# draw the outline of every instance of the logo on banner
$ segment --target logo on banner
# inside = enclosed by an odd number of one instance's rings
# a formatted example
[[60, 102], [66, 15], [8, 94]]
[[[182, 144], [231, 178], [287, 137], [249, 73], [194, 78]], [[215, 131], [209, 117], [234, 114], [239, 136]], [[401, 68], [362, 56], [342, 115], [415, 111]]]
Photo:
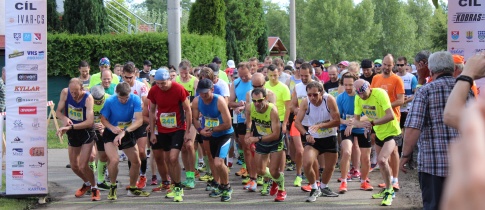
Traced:
[[32, 40], [32, 34], [30, 33], [23, 33], [23, 41], [26, 42], [31, 42]]
[[12, 150], [13, 156], [22, 156], [23, 154], [23, 149], [21, 148], [13, 148]]
[[464, 56], [464, 49], [462, 48], [456, 48], [452, 47], [450, 51], [451, 54], [457, 54], [463, 56]]
[[15, 43], [21, 43], [19, 42], [18, 42], [22, 37], [21, 33], [13, 33], [13, 37], [17, 42]]
[[37, 74], [18, 74], [18, 81], [37, 81]]
[[458, 40], [459, 38], [459, 31], [451, 31], [451, 36], [452, 40]]
[[38, 118], [34, 118], [33, 120], [32, 127], [33, 130], [38, 130], [40, 126], [40, 124]]
[[33, 35], [34, 40], [33, 43], [36, 44], [42, 44], [41, 40], [42, 38], [41, 33], [34, 33], [34, 37]]
[[485, 31], [478, 31], [477, 35], [478, 34], [479, 43], [480, 42], [485, 42]]
[[43, 183], [37, 182], [38, 183], [34, 184], [30, 187], [28, 187], [28, 191], [45, 191], [48, 189], [41, 184]]
[[44, 176], [44, 173], [37, 171], [30, 171], [30, 174], [35, 178], [39, 178]]
[[15, 126], [11, 129], [13, 130], [18, 131], [24, 130], [22, 121], [20, 120], [15, 120], [13, 124]]
[[30, 140], [32, 142], [42, 141], [46, 141], [46, 138], [42, 136], [37, 136], [39, 137], [31, 137]]
[[44, 147], [34, 147], [30, 148], [29, 152], [30, 156], [44, 156]]
[[20, 51], [14, 50], [15, 51], [11, 54], [9, 54], [9, 59], [22, 56], [24, 55], [24, 51]]
[[24, 115], [28, 114], [29, 115], [33, 115], [37, 114], [37, 107], [33, 106], [20, 106], [19, 109], [19, 113], [20, 115]]
[[485, 52], [485, 49], [475, 49], [475, 53]]
[[12, 167], [15, 168], [23, 168], [25, 163], [23, 162], [25, 161], [15, 161], [12, 163]]
[[40, 99], [27, 98], [17, 97], [16, 100], [17, 103], [26, 102], [38, 102], [39, 100]]
[[23, 171], [21, 170], [16, 170], [12, 171], [12, 178], [18, 180], [22, 180], [24, 175]]
[[45, 15], [35, 14], [30, 14], [28, 15], [18, 15], [15, 17], [8, 17], [9, 23], [16, 23], [19, 25], [41, 25], [45, 24]]
[[38, 64], [17, 64], [17, 66], [16, 67], [18, 71], [37, 71], [38, 69]]
[[11, 188], [10, 186], [9, 190], [18, 191], [24, 191], [25, 189], [25, 184], [11, 184]]
[[23, 143], [23, 142], [18, 136], [16, 137], [15, 137], [11, 143]]
[[456, 23], [476, 23], [485, 20], [485, 15], [484, 13], [472, 12], [458, 12], [454, 15], [453, 16], [453, 22]]
[[474, 42], [472, 41], [473, 37], [473, 31], [466, 31], [466, 38], [468, 39], [467, 42]]
[[43, 60], [45, 56], [43, 55], [45, 55], [44, 51], [27, 51], [27, 60]]
[[18, 10], [36, 10], [38, 9], [34, 7], [33, 3], [29, 3], [27, 0], [25, 3], [15, 3], [15, 9]]
[[39, 92], [40, 90], [40, 86], [15, 86], [14, 92], [18, 93], [27, 92]]
[[39, 162], [36, 164], [30, 164], [29, 167], [32, 168], [41, 168], [47, 163], [43, 162]]

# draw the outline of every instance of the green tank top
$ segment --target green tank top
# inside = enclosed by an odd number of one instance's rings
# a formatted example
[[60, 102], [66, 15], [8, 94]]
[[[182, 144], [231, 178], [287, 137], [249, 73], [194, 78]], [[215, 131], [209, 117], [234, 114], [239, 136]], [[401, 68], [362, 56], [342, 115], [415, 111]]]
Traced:
[[195, 97], [195, 91], [194, 82], [196, 78], [194, 76], [190, 75], [190, 80], [187, 82], [182, 82], [182, 81], [180, 77], [181, 76], [177, 76], [176, 78], [176, 82], [180, 84], [189, 92], [189, 96], [193, 97], [194, 95]]
[[264, 113], [260, 113], [256, 111], [256, 109], [253, 102], [252, 104], [251, 102], [251, 119], [255, 128], [255, 136], [263, 136], [272, 134], [271, 121], [270, 114], [275, 105], [271, 103], [268, 103], [268, 108]]
[[105, 94], [104, 97], [103, 102], [99, 105], [98, 106], [95, 102], [93, 106], [94, 118], [94, 122], [96, 123], [100, 123], [100, 116], [101, 116], [100, 112], [103, 107], [106, 100], [110, 95], [109, 94]]

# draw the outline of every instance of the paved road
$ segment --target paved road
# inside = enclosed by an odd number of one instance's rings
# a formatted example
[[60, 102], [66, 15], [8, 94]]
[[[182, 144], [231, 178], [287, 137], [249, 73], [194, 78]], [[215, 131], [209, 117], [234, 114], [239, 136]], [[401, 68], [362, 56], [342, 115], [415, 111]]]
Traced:
[[[309, 193], [303, 192], [297, 187], [292, 187], [295, 172], [286, 172], [287, 181], [286, 182], [288, 196], [285, 202], [277, 203], [273, 201], [273, 197], [267, 196], [262, 196], [258, 193], [250, 193], [242, 189], [240, 178], [233, 175], [240, 167], [236, 165], [231, 171], [230, 180], [234, 190], [231, 202], [223, 203], [218, 199], [210, 198], [205, 190], [205, 183], [198, 181], [196, 184], [196, 189], [185, 191], [184, 202], [180, 203], [175, 203], [170, 199], [164, 198], [165, 193], [154, 193], [146, 198], [140, 198], [126, 197], [126, 190], [122, 187], [118, 189], [118, 200], [113, 202], [106, 199], [107, 192], [103, 191], [101, 193], [102, 201], [94, 202], [90, 201], [90, 197], [86, 196], [82, 198], [75, 198], [74, 193], [82, 184], [80, 179], [69, 169], [64, 167], [68, 162], [67, 149], [49, 149], [49, 181], [51, 202], [39, 208], [56, 209], [83, 209], [140, 209], [151, 208], [159, 209], [163, 208], [178, 209], [242, 209], [246, 210], [255, 208], [260, 209], [303, 209], [307, 210], [312, 209], [375, 209], [379, 208], [408, 209], [415, 209], [422, 208], [420, 202], [416, 202], [415, 196], [419, 189], [416, 184], [415, 175], [401, 175], [400, 182], [403, 187], [394, 200], [392, 207], [379, 207], [380, 200], [371, 199], [372, 193], [376, 193], [378, 189], [376, 189], [372, 192], [366, 192], [359, 190], [360, 182], [349, 182], [349, 192], [336, 198], [319, 197], [315, 203], [308, 203], [304, 202]], [[127, 162], [121, 162], [119, 180], [123, 183], [128, 183], [128, 171]], [[334, 191], [338, 190], [339, 185], [336, 181], [339, 176], [339, 170], [333, 175], [330, 186]], [[377, 180], [381, 180], [379, 172], [372, 172], [370, 176], [373, 186], [377, 188]], [[147, 190], [151, 191], [154, 186], [147, 186]]]

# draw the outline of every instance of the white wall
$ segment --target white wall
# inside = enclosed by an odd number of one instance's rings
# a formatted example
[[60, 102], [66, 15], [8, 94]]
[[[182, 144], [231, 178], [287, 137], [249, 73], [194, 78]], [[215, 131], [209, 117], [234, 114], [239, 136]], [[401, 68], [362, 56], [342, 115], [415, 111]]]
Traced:
[[0, 35], [5, 35], [5, 0], [0, 0]]

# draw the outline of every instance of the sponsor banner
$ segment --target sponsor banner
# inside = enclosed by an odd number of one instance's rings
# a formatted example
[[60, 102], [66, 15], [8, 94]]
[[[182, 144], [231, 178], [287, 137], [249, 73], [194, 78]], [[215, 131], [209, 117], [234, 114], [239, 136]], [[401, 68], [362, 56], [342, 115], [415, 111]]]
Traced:
[[[448, 49], [452, 54], [456, 54], [464, 56], [466, 60], [478, 52], [485, 50], [485, 0], [458, 0], [454, 1], [448, 1]], [[479, 91], [479, 96], [485, 98], [485, 91], [480, 91], [481, 90], [485, 90], [485, 79], [480, 79], [475, 81], [475, 82]]]
[[8, 116], [6, 120], [6, 169], [5, 173], [6, 179], [6, 195], [34, 194], [48, 194], [47, 173], [47, 127], [46, 123], [47, 109], [47, 17], [47, 0], [32, 0], [26, 1], [10, 0], [5, 3], [5, 24], [5, 39], [6, 81], [6, 93], [6, 108]]
[[[3, 146], [0, 146], [0, 164], [3, 164]], [[3, 127], [4, 121], [3, 119], [0, 119], [0, 128], [3, 128], [1, 129], [0, 130], [0, 136], [3, 136], [3, 129], [4, 131]], [[3, 183], [2, 184], [3, 177], [2, 177], [3, 175], [3, 167], [0, 167], [0, 186], [4, 186], [2, 185]]]

